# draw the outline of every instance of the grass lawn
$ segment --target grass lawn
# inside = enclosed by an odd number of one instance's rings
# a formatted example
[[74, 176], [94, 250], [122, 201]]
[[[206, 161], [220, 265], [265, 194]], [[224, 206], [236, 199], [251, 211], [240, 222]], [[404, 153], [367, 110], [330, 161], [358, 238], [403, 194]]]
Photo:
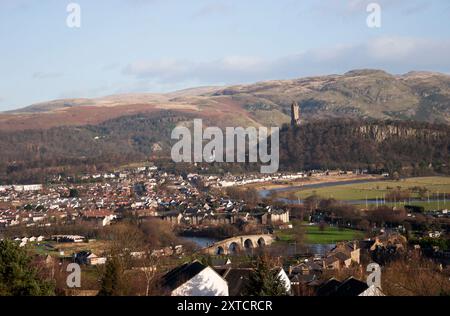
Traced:
[[[333, 198], [339, 200], [360, 200], [382, 198], [392, 189], [399, 187], [403, 190], [415, 187], [425, 187], [429, 190], [430, 194], [438, 193], [450, 193], [450, 177], [425, 177], [421, 178], [415, 178], [403, 179], [398, 181], [388, 180], [365, 183], [357, 184], [339, 185], [335, 186], [311, 189], [304, 189], [294, 192], [286, 192], [279, 195], [283, 197], [288, 197], [294, 193], [297, 198], [304, 199], [312, 195], [316, 194], [325, 198]], [[415, 193], [411, 195], [414, 197], [418, 197]]]
[[[362, 232], [349, 229], [345, 229], [341, 230], [339, 228], [326, 226], [324, 231], [320, 231], [319, 226], [315, 226], [303, 225], [305, 232], [305, 236], [306, 238], [305, 243], [312, 244], [331, 244], [342, 241], [348, 241], [363, 238], [363, 234]], [[281, 242], [293, 242], [295, 239], [295, 234], [294, 230], [284, 230], [276, 233], [276, 235]]]
[[[39, 246], [37, 243], [28, 245], [36, 254], [43, 255], [59, 256], [59, 250], [64, 251], [66, 256], [82, 251], [87, 250], [91, 251], [98, 255], [102, 254], [109, 249], [109, 243], [106, 241], [94, 241], [87, 243], [58, 243], [52, 241], [48, 242], [42, 242]], [[45, 246], [50, 244], [53, 248]]]
[[[386, 205], [392, 207], [396, 206], [399, 207], [406, 206], [404, 205], [419, 206], [424, 207], [425, 211], [431, 211], [445, 209], [450, 209], [450, 201], [447, 200], [444, 204], [444, 201], [440, 201], [439, 203], [436, 201], [431, 201], [428, 203], [427, 201], [413, 202], [409, 203], [407, 202], [403, 202], [391, 203], [387, 202]], [[364, 208], [366, 204], [359, 204], [358, 207]]]

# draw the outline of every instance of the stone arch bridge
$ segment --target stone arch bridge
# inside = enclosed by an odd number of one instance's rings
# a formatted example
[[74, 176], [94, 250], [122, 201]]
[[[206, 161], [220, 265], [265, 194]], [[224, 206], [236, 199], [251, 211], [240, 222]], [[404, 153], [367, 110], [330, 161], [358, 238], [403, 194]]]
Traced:
[[227, 239], [217, 242], [212, 245], [208, 247], [203, 249], [204, 252], [213, 255], [224, 255], [235, 254], [241, 251], [248, 251], [255, 248], [260, 248], [271, 245], [275, 239], [273, 235], [262, 234], [260, 235], [253, 235], [239, 236]]

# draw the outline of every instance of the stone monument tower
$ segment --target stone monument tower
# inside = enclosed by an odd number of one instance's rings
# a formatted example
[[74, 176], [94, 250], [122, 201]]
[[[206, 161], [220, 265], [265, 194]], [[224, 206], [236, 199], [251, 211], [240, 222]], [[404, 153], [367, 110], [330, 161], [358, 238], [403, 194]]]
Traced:
[[294, 101], [291, 107], [291, 125], [294, 126], [300, 126], [301, 122], [300, 117], [300, 108], [297, 102]]

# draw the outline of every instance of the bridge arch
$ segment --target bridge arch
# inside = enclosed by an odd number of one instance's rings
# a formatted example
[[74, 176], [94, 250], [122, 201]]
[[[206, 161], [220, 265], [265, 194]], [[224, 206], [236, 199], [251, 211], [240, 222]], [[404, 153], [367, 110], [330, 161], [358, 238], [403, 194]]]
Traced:
[[236, 242], [231, 242], [228, 247], [229, 253], [233, 254], [237, 253], [240, 249], [240, 247], [238, 243]]
[[222, 246], [218, 246], [220, 247], [217, 247], [216, 251], [216, 255], [224, 255], [225, 253], [225, 251], [223, 247]]
[[262, 237], [260, 237], [257, 241], [258, 247], [264, 247], [266, 246], [266, 242], [264, 238]]
[[253, 241], [249, 238], [245, 240], [243, 246], [244, 244], [244, 248], [247, 249], [253, 249], [254, 247]]

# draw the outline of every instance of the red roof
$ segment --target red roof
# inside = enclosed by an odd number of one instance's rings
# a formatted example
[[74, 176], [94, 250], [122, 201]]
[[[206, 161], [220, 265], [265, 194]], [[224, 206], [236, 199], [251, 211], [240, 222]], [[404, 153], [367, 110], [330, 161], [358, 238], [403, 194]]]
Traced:
[[114, 214], [112, 211], [106, 210], [89, 210], [91, 211], [86, 211], [82, 212], [82, 216], [84, 217], [91, 218], [102, 218], [113, 215]]

